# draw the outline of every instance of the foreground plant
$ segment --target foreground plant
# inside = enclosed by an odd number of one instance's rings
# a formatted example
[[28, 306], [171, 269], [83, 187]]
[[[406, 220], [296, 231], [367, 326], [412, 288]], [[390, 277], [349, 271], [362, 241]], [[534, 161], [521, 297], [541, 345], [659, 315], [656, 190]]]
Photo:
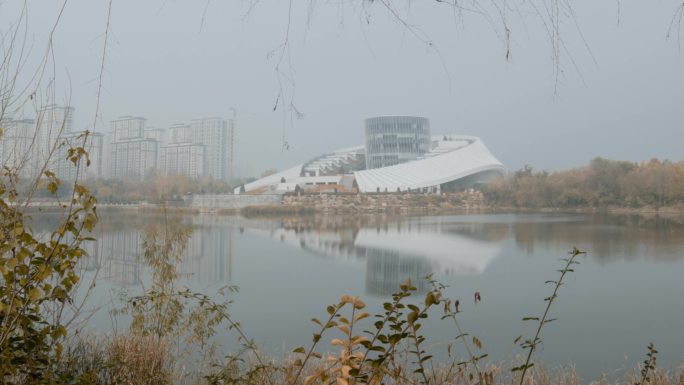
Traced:
[[[562, 269], [558, 270], [560, 277], [556, 280], [545, 281], [548, 284], [554, 284], [554, 289], [552, 295], [543, 300], [547, 303], [544, 312], [541, 317], [524, 317], [522, 321], [536, 321], [537, 325], [536, 332], [534, 336], [523, 341], [520, 345], [527, 353], [524, 363], [511, 369], [514, 372], [521, 371], [519, 383], [521, 385], [524, 383], [527, 371], [534, 366], [532, 359], [538, 345], [542, 343], [541, 336], [541, 332], [545, 325], [556, 320], [548, 317], [552, 305], [558, 297], [558, 291], [563, 284], [563, 280], [568, 273], [574, 272], [572, 266], [579, 263], [576, 258], [587, 253], [574, 247], [570, 253], [570, 257], [561, 259], [567, 263]], [[515, 340], [516, 344], [522, 339], [522, 335]]]
[[[35, 188], [21, 195], [18, 189], [20, 170], [3, 166], [0, 177], [0, 381], [4, 384], [42, 382], [54, 375], [54, 363], [59, 361], [63, 350], [63, 342], [67, 332], [63, 318], [65, 308], [71, 304], [73, 291], [79, 281], [76, 267], [79, 260], [88, 254], [81, 246], [89, 239], [86, 234], [92, 230], [97, 222], [96, 201], [87, 188], [77, 182], [72, 185], [73, 194], [67, 202], [60, 205], [64, 211], [62, 219], [49, 234], [35, 234], [28, 224], [29, 219], [24, 212], [33, 193], [42, 185], [51, 194], [56, 194], [62, 182], [52, 171], [45, 171], [34, 183]], [[69, 148], [67, 159], [77, 168], [83, 162], [86, 166], [90, 163], [83, 147]]]
[[[368, 329], [363, 320], [371, 318], [370, 313], [364, 311], [365, 303], [357, 297], [342, 296], [339, 303], [327, 306], [328, 318], [324, 321], [312, 319], [321, 329], [313, 335], [312, 345], [307, 349], [301, 346], [292, 352], [301, 356], [292, 363], [297, 368], [286, 384], [292, 385], [300, 383], [300, 378], [309, 363], [313, 361], [313, 367], [301, 383], [305, 385], [316, 383], [336, 383], [340, 385], [393, 383], [434, 384], [453, 382], [457, 378], [464, 375], [476, 383], [493, 384], [493, 373], [481, 372], [476, 362], [487, 355], [478, 356], [473, 354], [465, 338], [466, 334], [460, 332], [455, 341], [464, 341], [471, 358], [466, 361], [457, 361], [445, 368], [438, 369], [433, 361], [433, 354], [427, 350], [426, 337], [421, 333], [423, 323], [437, 305], [444, 303], [445, 318], [455, 318], [460, 309], [452, 309], [453, 301], [444, 299], [445, 286], [432, 281], [432, 290], [427, 293], [421, 303], [408, 303], [407, 299], [418, 289], [408, 279], [392, 297], [392, 301], [383, 303], [383, 312], [373, 315], [372, 328]], [[339, 354], [328, 354], [325, 358], [315, 350], [324, 334], [336, 331], [341, 333], [341, 337], [330, 339], [331, 346], [340, 346]], [[474, 343], [481, 349], [481, 341], [473, 336]], [[478, 374], [475, 378], [470, 372], [471, 364]]]
[[646, 360], [644, 360], [642, 369], [640, 370], [641, 377], [639, 381], [634, 384], [636, 385], [644, 385], [650, 382], [649, 374], [653, 374], [656, 369], [657, 351], [653, 343], [649, 343], [648, 347], [648, 351]]
[[[152, 271], [152, 284], [144, 293], [134, 296], [124, 295], [125, 306], [115, 313], [120, 314], [129, 314], [132, 318], [130, 330], [133, 335], [152, 336], [166, 342], [175, 365], [174, 376], [181, 382], [203, 377], [210, 383], [224, 383], [227, 378], [233, 382], [252, 383], [247, 380], [256, 376], [262, 371], [272, 371], [274, 367], [263, 360], [253, 340], [249, 339], [238, 322], [234, 321], [228, 310], [231, 301], [226, 297], [238, 291], [237, 287], [227, 286], [220, 289], [217, 294], [222, 300], [216, 300], [206, 294], [192, 291], [188, 288], [179, 286], [178, 282], [181, 277], [179, 267], [193, 231], [193, 227], [176, 220], [170, 220], [165, 216], [161, 227], [148, 227], [143, 240], [144, 262]], [[236, 332], [241, 347], [238, 353], [226, 356], [222, 364], [218, 364], [218, 346], [213, 339], [220, 327], [225, 327]], [[259, 365], [250, 365], [246, 375], [239, 370], [248, 359], [248, 354], [257, 361]], [[189, 373], [187, 367], [193, 368]]]
[[132, 334], [120, 335], [92, 336], [75, 340], [66, 352], [63, 360], [59, 362], [59, 372], [68, 374], [79, 381], [66, 382], [82, 385], [109, 384], [142, 385], [169, 385], [175, 383], [172, 371], [172, 359], [168, 345], [164, 340], [153, 336], [144, 336]]

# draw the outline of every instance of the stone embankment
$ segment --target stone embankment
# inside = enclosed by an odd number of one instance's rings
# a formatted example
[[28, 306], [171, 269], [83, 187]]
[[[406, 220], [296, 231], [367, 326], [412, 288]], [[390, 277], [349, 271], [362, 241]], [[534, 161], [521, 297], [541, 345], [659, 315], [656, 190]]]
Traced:
[[486, 209], [483, 193], [472, 189], [463, 192], [438, 194], [423, 193], [363, 194], [315, 194], [287, 195], [283, 197], [282, 205], [296, 211], [297, 209], [328, 213], [400, 213], [398, 214], [459, 212], [468, 211], [480, 211]]
[[197, 194], [192, 197], [189, 203], [189, 207], [203, 211], [238, 211], [250, 206], [264, 206], [277, 205], [281, 204], [283, 195], [279, 194], [242, 194], [238, 195], [228, 194]]

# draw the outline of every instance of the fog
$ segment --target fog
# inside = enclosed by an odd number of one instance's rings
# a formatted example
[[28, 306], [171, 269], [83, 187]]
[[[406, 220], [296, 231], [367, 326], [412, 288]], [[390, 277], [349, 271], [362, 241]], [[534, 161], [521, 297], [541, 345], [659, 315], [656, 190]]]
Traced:
[[[113, 0], [109, 41], [104, 64], [101, 116], [94, 129], [104, 132], [112, 119], [124, 115], [145, 116], [150, 126], [161, 127], [203, 116], [236, 118], [236, 172], [242, 176], [257, 175], [266, 168], [283, 169], [327, 151], [363, 143], [363, 118], [378, 115], [418, 115], [430, 118], [433, 134], [451, 133], [477, 135], [508, 168], [513, 170], [528, 164], [537, 169], [562, 169], [586, 164], [593, 156], [638, 161], [656, 157], [682, 160], [681, 145], [684, 139], [684, 63], [677, 35], [665, 39], [679, 1], [572, 2], [576, 18], [564, 17], [561, 23], [560, 67], [554, 66], [554, 52], [542, 18], [528, 11], [509, 10], [505, 16], [511, 32], [510, 58], [506, 59], [507, 47], [499, 13], [483, 15], [468, 11], [456, 16], [448, 6], [433, 1], [395, 2], [401, 15], [419, 30], [404, 26], [377, 1], [314, 2], [294, 0], [290, 11], [285, 0], [225, 1]], [[75, 127], [91, 128], [94, 116], [108, 5], [106, 1], [69, 0], [54, 36], [58, 104], [69, 98], [76, 109]], [[29, 7], [29, 41], [32, 61], [43, 53], [47, 37], [61, 6], [61, 1], [32, 2]], [[0, 22], [4, 32], [16, 17], [17, 1], [0, 2]], [[280, 66], [280, 77], [276, 69], [284, 41], [288, 42]]]

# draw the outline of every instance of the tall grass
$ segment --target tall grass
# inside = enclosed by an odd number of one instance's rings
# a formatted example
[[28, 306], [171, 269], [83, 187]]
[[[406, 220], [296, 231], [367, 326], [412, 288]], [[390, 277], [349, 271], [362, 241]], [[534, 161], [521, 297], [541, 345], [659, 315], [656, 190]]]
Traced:
[[159, 385], [174, 384], [172, 367], [173, 357], [169, 348], [167, 341], [151, 336], [132, 334], [91, 336], [73, 341], [63, 360], [59, 364], [59, 373], [66, 374], [65, 378], [72, 378], [74, 382], [85, 384]]

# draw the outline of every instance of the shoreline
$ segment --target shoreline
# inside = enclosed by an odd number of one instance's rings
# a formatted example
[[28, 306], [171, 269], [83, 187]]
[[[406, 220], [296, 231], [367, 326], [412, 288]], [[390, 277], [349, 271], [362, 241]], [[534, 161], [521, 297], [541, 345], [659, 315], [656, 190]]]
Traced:
[[[512, 207], [481, 205], [475, 205], [462, 207], [456, 206], [448, 207], [433, 205], [426, 206], [420, 205], [379, 206], [361, 205], [334, 205], [310, 206], [286, 204], [272, 205], [253, 205], [240, 208], [205, 208], [157, 204], [138, 203], [120, 205], [97, 204], [97, 209], [101, 212], [123, 212], [160, 213], [164, 212], [176, 214], [205, 214], [222, 216], [263, 217], [328, 215], [382, 215], [405, 216], [436, 215], [502, 214], [539, 214], [546, 213], [569, 214], [598, 214], [673, 217], [684, 217], [684, 207], [641, 207], [637, 208], [625, 207], [586, 207], [568, 208], [546, 207], [535, 208], [525, 207]], [[54, 213], [63, 210], [59, 206], [48, 204], [33, 204], [28, 207], [28, 212], [39, 212]]]

